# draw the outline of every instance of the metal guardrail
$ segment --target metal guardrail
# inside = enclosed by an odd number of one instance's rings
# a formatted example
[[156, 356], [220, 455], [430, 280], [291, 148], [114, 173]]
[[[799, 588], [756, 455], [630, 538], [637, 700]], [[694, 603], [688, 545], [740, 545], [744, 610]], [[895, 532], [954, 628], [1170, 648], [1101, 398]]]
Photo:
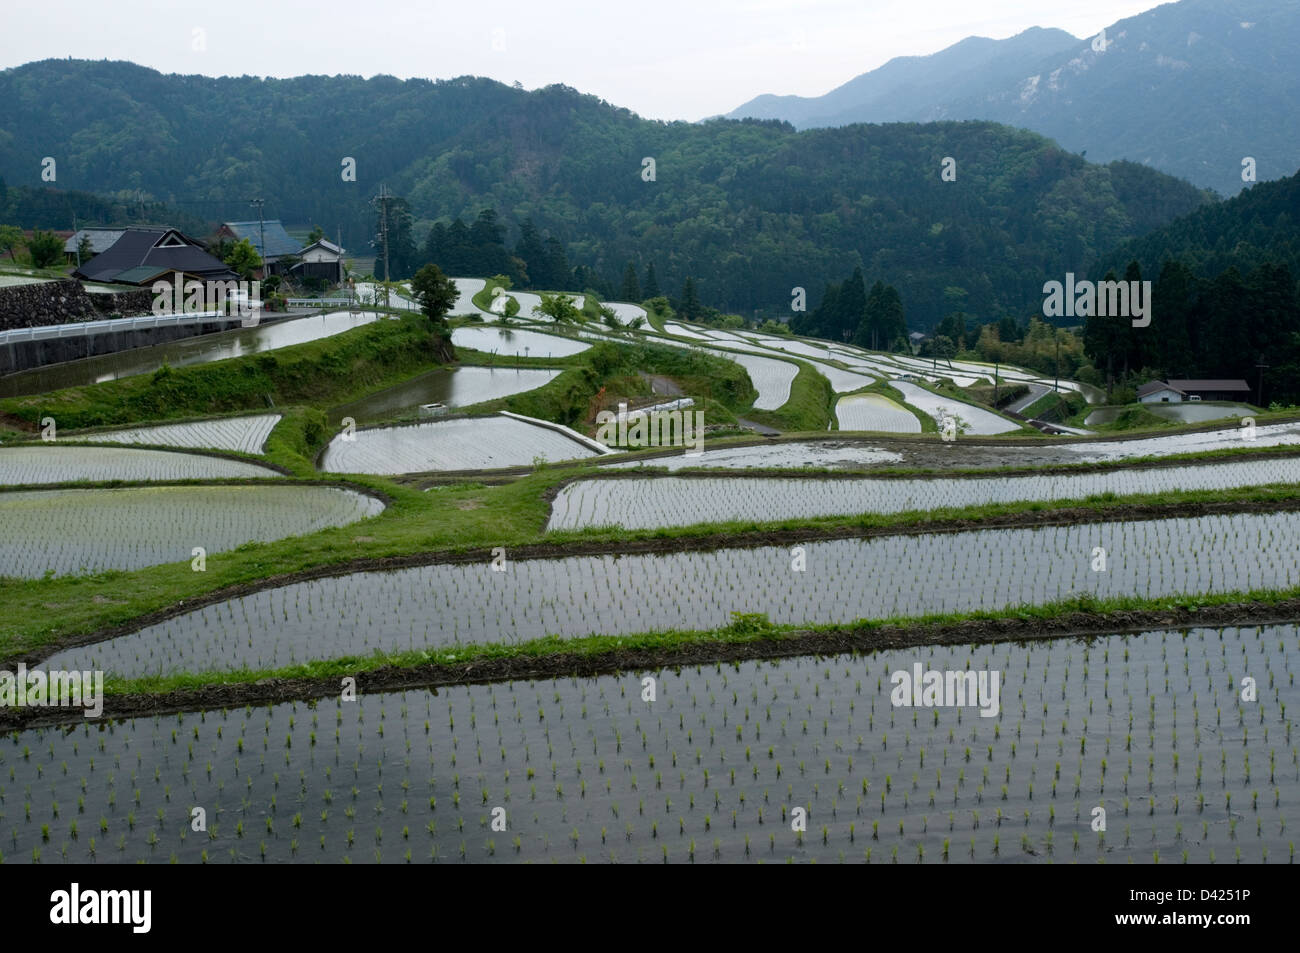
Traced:
[[35, 327], [13, 329], [0, 332], [0, 345], [7, 344], [88, 336], [96, 334], [143, 330], [199, 323], [242, 322], [245, 318], [237, 314], [225, 314], [214, 311], [210, 312], [150, 315]]
[[290, 307], [305, 308], [347, 308], [352, 302], [347, 298], [334, 299], [288, 298], [285, 303]]
[[[362, 309], [373, 308], [375, 303], [372, 295], [365, 295], [354, 300], [346, 299], [326, 299], [292, 298], [285, 299], [287, 306], [294, 308], [334, 308], [338, 309], [351, 308]], [[416, 303], [404, 297], [399, 292], [394, 292], [389, 298], [389, 307], [410, 311], [416, 311], [420, 308]]]

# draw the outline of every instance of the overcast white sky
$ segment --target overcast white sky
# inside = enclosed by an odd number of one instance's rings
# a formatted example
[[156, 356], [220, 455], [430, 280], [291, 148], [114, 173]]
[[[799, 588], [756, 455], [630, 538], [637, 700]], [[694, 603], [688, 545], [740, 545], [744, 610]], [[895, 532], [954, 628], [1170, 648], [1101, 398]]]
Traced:
[[971, 34], [1004, 39], [1032, 26], [1057, 27], [1081, 37], [1157, 5], [1156, 0], [635, 0], [476, 0], [472, 2], [373, 0], [219, 0], [205, 3], [158, 0], [60, 0], [50, 3], [7, 2], [0, 34], [0, 69], [51, 57], [128, 60], [166, 72], [218, 75], [385, 74], [436, 79], [473, 74], [534, 88], [560, 82], [652, 118], [693, 120], [728, 111], [762, 92], [817, 96], [895, 56], [931, 54]]

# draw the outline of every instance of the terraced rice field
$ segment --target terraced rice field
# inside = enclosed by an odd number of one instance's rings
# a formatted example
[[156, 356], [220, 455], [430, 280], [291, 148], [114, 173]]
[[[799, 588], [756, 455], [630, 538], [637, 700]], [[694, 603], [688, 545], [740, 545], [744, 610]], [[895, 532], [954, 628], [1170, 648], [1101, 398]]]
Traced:
[[877, 378], [852, 371], [846, 370], [821, 362], [812, 364], [817, 372], [827, 378], [831, 385], [834, 393], [843, 393], [867, 387], [876, 382]]
[[381, 512], [384, 504], [369, 496], [336, 487], [273, 486], [177, 486], [119, 489], [0, 492], [0, 576], [39, 579], [47, 573], [59, 575], [128, 570], [191, 559], [193, 547], [202, 547], [209, 557], [249, 542], [267, 542], [349, 524]]
[[840, 430], [890, 432], [895, 433], [920, 433], [922, 429], [920, 422], [913, 413], [901, 405], [880, 394], [863, 394], [844, 397], [837, 401], [835, 411]]
[[788, 340], [771, 337], [760, 337], [759, 339], [765, 347], [804, 357], [820, 360], [826, 360], [834, 357], [828, 346], [795, 340]]
[[537, 358], [570, 356], [587, 350], [591, 345], [580, 341], [524, 329], [506, 329], [464, 326], [455, 329], [451, 335], [455, 346], [506, 356], [524, 356]]
[[650, 477], [618, 480], [586, 479], [566, 484], [553, 502], [548, 531], [618, 525], [630, 530], [728, 521], [765, 522], [866, 513], [897, 513], [1028, 501], [1067, 502], [1107, 493], [1123, 496], [1181, 491], [1216, 490], [1300, 482], [1300, 457], [1090, 473], [975, 478], [898, 479], [890, 478], [828, 479], [730, 476], [715, 478]]
[[712, 340], [709, 333], [703, 328], [691, 328], [679, 323], [670, 322], [666, 322], [663, 327], [667, 333], [681, 337], [707, 342]]
[[474, 278], [452, 278], [451, 280], [458, 293], [458, 297], [450, 312], [451, 316], [462, 315], [478, 315], [488, 320], [494, 320], [497, 316], [476, 306], [473, 302], [473, 297], [484, 288], [486, 283], [484, 279]]
[[1185, 423], [1201, 423], [1235, 417], [1239, 418], [1253, 415], [1254, 411], [1249, 406], [1242, 404], [1230, 405], [1195, 402], [1175, 404], [1150, 404], [1146, 409], [1159, 416]]
[[942, 427], [944, 418], [950, 415], [958, 419], [958, 430], [969, 435], [992, 435], [1014, 431], [1020, 429], [1017, 424], [993, 412], [938, 395], [906, 381], [892, 380], [890, 384], [902, 393], [906, 401], [929, 415]]
[[333, 439], [321, 457], [320, 468], [324, 472], [347, 473], [392, 474], [434, 471], [471, 470], [532, 465], [539, 458], [548, 461], [568, 460], [600, 455], [594, 446], [555, 429], [506, 416], [481, 416], [437, 421], [413, 425], [357, 430], [350, 441], [341, 434]]
[[281, 477], [279, 471], [247, 462], [206, 455], [128, 448], [69, 446], [42, 444], [0, 448], [0, 485], [31, 485], [70, 482], [149, 481]]
[[161, 344], [105, 354], [76, 361], [39, 367], [0, 378], [0, 398], [38, 394], [58, 389], [87, 386], [154, 372], [165, 364], [173, 368], [198, 365], [275, 350], [331, 337], [378, 320], [380, 315], [373, 311], [352, 314], [345, 310], [313, 315], [181, 339]]
[[1118, 460], [1215, 450], [1230, 448], [1255, 448], [1292, 446], [1300, 444], [1300, 422], [1257, 426], [1253, 432], [1240, 426], [1204, 432], [1175, 434], [1129, 440], [1097, 441], [1061, 444], [1058, 449], [1063, 455], [1090, 460]]
[[254, 454], [262, 454], [267, 439], [275, 426], [282, 418], [278, 413], [254, 416], [222, 418], [211, 420], [94, 432], [60, 437], [65, 440], [167, 446], [189, 449], [213, 449]]
[[901, 462], [901, 455], [880, 449], [828, 440], [815, 442], [784, 442], [742, 447], [727, 447], [706, 451], [696, 457], [680, 454], [609, 464], [606, 469], [663, 468], [672, 471], [688, 468], [721, 468], [725, 469], [818, 467], [864, 467]]
[[[309, 661], [487, 642], [513, 644], [546, 636], [624, 635], [663, 630], [711, 630], [730, 624], [733, 612], [766, 613], [775, 623], [810, 624], [1036, 606], [1076, 595], [1157, 597], [1300, 586], [1300, 566], [1294, 558], [1300, 512], [1173, 519], [831, 540], [802, 544], [804, 571], [795, 570], [791, 549], [771, 547], [650, 555], [600, 555], [509, 561], [504, 571], [493, 570], [489, 561], [351, 574], [265, 590], [182, 615], [110, 641], [60, 652], [48, 661], [50, 668], [104, 670], [121, 676], [279, 668]], [[1106, 572], [1091, 569], [1097, 546], [1109, 554]]]
[[620, 324], [627, 325], [632, 321], [639, 318], [645, 323], [648, 319], [647, 312], [640, 305], [629, 303], [608, 301], [601, 303], [615, 312], [616, 318]]
[[[27, 730], [0, 737], [0, 830], [5, 859], [56, 863], [213, 862], [662, 862], [845, 861], [880, 863], [1053, 862], [1288, 863], [1300, 769], [1284, 704], [1294, 678], [1300, 635], [1293, 624], [983, 647], [950, 647], [627, 673], [596, 678], [449, 687], [337, 700], [131, 719], [105, 732], [89, 725]], [[981, 718], [977, 707], [912, 709], [893, 705], [891, 675], [920, 665], [929, 670], [998, 672], [996, 716]], [[1244, 671], [1258, 681], [1258, 702], [1244, 702], [1236, 687]], [[191, 807], [205, 807], [208, 830], [191, 830]], [[644, 677], [656, 679], [655, 701], [641, 701]], [[806, 832], [792, 831], [793, 808], [806, 811]], [[1104, 833], [1091, 829], [1097, 807], [1107, 812]], [[490, 829], [497, 807], [507, 830]]]
[[333, 409], [330, 415], [336, 421], [350, 416], [360, 424], [385, 420], [404, 413], [414, 414], [424, 404], [441, 403], [450, 408], [458, 408], [533, 390], [543, 386], [563, 372], [556, 370], [525, 368], [500, 368], [464, 366], [453, 369], [439, 369], [425, 373], [395, 386]]
[[789, 401], [791, 385], [798, 372], [798, 367], [791, 362], [742, 354], [715, 352], [718, 356], [727, 357], [744, 367], [758, 393], [753, 405], [754, 409], [767, 410], [777, 410]]

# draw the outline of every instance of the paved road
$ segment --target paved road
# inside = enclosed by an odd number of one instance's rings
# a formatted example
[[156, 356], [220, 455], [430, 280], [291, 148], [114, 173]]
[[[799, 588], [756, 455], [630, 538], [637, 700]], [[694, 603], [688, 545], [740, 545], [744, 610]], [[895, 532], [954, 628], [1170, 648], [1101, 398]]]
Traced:
[[1003, 409], [1018, 413], [1022, 413], [1025, 408], [1053, 389], [1049, 386], [1031, 382], [1025, 382], [1029, 389], [1029, 394], [1007, 405]]

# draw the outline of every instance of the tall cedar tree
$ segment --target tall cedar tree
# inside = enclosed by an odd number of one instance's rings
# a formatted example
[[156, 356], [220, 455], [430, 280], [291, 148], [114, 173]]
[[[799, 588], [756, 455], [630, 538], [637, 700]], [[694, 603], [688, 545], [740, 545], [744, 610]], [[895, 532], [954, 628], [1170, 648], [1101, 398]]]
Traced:
[[631, 302], [638, 302], [642, 300], [640, 287], [634, 265], [629, 261], [625, 269], [620, 290], [620, 300]]
[[[419, 265], [421, 257], [412, 232], [413, 220], [409, 205], [404, 198], [397, 197], [388, 201], [387, 230], [389, 275], [394, 280], [408, 279]], [[383, 215], [382, 210], [376, 210], [374, 225], [374, 247], [376, 254], [375, 274], [379, 277], [384, 277], [384, 260]]]
[[841, 287], [836, 297], [835, 311], [832, 317], [833, 325], [825, 330], [834, 340], [849, 341], [858, 330], [863, 320], [867, 302], [865, 284], [861, 268], [855, 267], [851, 276]]
[[697, 319], [701, 312], [701, 306], [696, 289], [694, 279], [688, 276], [685, 280], [681, 300], [677, 308], [678, 316], [684, 320], [693, 321]]
[[546, 247], [541, 235], [531, 217], [521, 225], [520, 238], [515, 249], [515, 256], [523, 262], [526, 273], [523, 277], [523, 284], [528, 287], [537, 288], [549, 287], [546, 283], [550, 278]]
[[655, 267], [653, 262], [648, 262], [641, 292], [645, 298], [637, 300], [646, 300], [658, 297], [662, 294], [657, 278]]

